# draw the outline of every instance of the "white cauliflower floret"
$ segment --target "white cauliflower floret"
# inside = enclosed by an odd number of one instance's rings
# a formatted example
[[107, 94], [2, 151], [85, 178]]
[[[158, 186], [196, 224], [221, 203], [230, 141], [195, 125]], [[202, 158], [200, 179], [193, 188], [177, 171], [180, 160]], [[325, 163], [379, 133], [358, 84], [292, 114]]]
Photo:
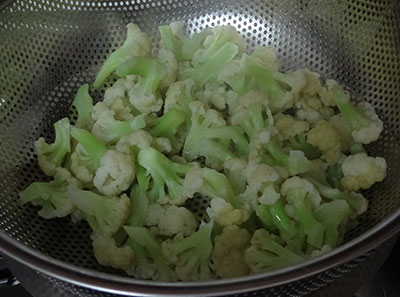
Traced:
[[300, 189], [306, 192], [308, 197], [310, 198], [311, 203], [314, 209], [320, 205], [322, 199], [319, 193], [315, 188], [312, 183], [311, 183], [305, 179], [301, 178], [297, 176], [295, 176], [288, 179], [282, 184], [281, 189], [281, 194], [285, 196], [287, 196], [290, 191]]
[[149, 204], [148, 209], [145, 221], [145, 225], [150, 227], [153, 226], [157, 227], [159, 234], [171, 237], [177, 234], [180, 234], [184, 236], [188, 236], [195, 232], [197, 225], [196, 220], [194, 216], [189, 210], [184, 207], [179, 207], [175, 205], [163, 206], [156, 204]]
[[343, 117], [341, 114], [336, 114], [329, 119], [329, 122], [340, 132], [340, 136], [341, 146], [343, 151], [348, 151], [351, 146], [354, 142], [352, 136], [352, 131], [351, 127]]
[[211, 200], [210, 205], [206, 210], [207, 214], [209, 215], [210, 219], [214, 219], [218, 224], [222, 226], [239, 225], [245, 222], [249, 218], [249, 214], [246, 210], [242, 209], [236, 209], [228, 202], [221, 198], [217, 197]]
[[251, 56], [257, 63], [265, 67], [274, 71], [278, 71], [280, 67], [280, 61], [278, 60], [276, 50], [274, 46], [257, 46], [254, 50]]
[[235, 193], [238, 194], [244, 192], [246, 185], [246, 178], [244, 174], [243, 173], [247, 166], [247, 161], [243, 159], [238, 158], [234, 158], [232, 159], [226, 160], [223, 165], [225, 175], [226, 175]]
[[371, 104], [364, 102], [357, 104], [357, 106], [363, 113], [365, 117], [371, 121], [369, 125], [356, 130], [353, 130], [352, 135], [354, 141], [359, 143], [368, 144], [378, 139], [380, 135], [383, 130], [383, 122], [380, 120]]
[[274, 184], [281, 180], [281, 177], [278, 171], [272, 167], [266, 164], [259, 164], [253, 161], [251, 161], [248, 166], [244, 172], [247, 180], [248, 186], [245, 193], [244, 192], [244, 197], [254, 197], [252, 202], [251, 208], [254, 209], [258, 203], [269, 205], [274, 204], [280, 197], [280, 193], [275, 188]]
[[293, 136], [306, 132], [310, 129], [310, 125], [307, 121], [297, 120], [291, 116], [285, 114], [279, 113], [274, 116], [275, 126], [279, 132], [282, 137], [283, 141]]
[[[135, 80], [129, 77], [127, 78], [122, 78], [115, 82], [110, 88], [106, 89], [103, 102], [96, 103], [95, 109], [98, 104], [103, 104], [105, 105], [114, 112], [114, 115], [117, 120], [123, 120], [121, 121], [132, 119], [134, 110], [132, 110], [133, 108], [129, 101], [128, 94], [129, 90], [135, 85]], [[96, 112], [93, 113], [95, 114], [91, 116], [95, 122], [97, 119]]]
[[131, 269], [134, 265], [135, 255], [132, 249], [128, 246], [122, 247], [117, 247], [114, 239], [110, 237], [106, 237], [100, 234], [92, 234], [92, 241], [94, 255], [98, 263], [102, 265], [124, 270]]
[[135, 177], [136, 169], [132, 155], [122, 153], [115, 150], [108, 150], [105, 155], [101, 159], [101, 166], [97, 170], [93, 180], [94, 185], [100, 193], [108, 196], [112, 196], [117, 195], [126, 190], [127, 190], [132, 183]]
[[171, 149], [171, 144], [168, 138], [159, 137], [161, 138], [152, 137], [151, 134], [146, 131], [142, 130], [138, 130], [129, 134], [122, 136], [116, 145], [116, 150], [120, 152], [128, 154], [132, 152], [132, 148], [136, 147], [139, 149], [143, 149], [153, 147], [162, 152], [169, 152]]
[[244, 258], [244, 252], [250, 245], [251, 236], [246, 229], [242, 229], [235, 225], [224, 227], [222, 234], [216, 236], [214, 240], [214, 247], [211, 255], [212, 265], [212, 269], [216, 271], [217, 276], [224, 278], [229, 278], [249, 275], [250, 269]]
[[159, 84], [159, 88], [161, 89], [169, 87], [170, 85], [176, 81], [178, 68], [178, 64], [176, 60], [175, 55], [169, 50], [161, 48], [159, 51], [157, 58], [157, 61], [161, 63], [164, 67], [166, 74]]
[[367, 189], [371, 187], [375, 182], [380, 182], [385, 178], [386, 174], [387, 164], [384, 158], [378, 157], [370, 157], [365, 153], [358, 153], [360, 154], [351, 155], [346, 158], [342, 164], [341, 169], [342, 167], [343, 177], [341, 181], [343, 188], [348, 191], [357, 191], [361, 189]]
[[322, 158], [326, 160], [328, 164], [332, 165], [336, 163], [341, 153], [341, 136], [339, 131], [329, 122], [324, 120], [321, 120], [316, 123], [315, 127], [310, 130], [307, 137], [307, 142], [312, 145], [318, 148], [322, 153]]
[[302, 94], [315, 95], [319, 94], [322, 88], [320, 80], [320, 75], [317, 73], [304, 69], [303, 71], [305, 75], [306, 79], [306, 83], [302, 90], [301, 91]]
[[145, 114], [160, 111], [161, 107], [162, 107], [163, 101], [161, 98], [159, 98], [153, 94], [144, 95], [140, 94], [137, 93], [135, 88], [132, 88], [129, 92], [128, 94], [130, 103], [141, 113]]
[[77, 179], [81, 181], [85, 186], [91, 188], [92, 186], [91, 184], [93, 180], [94, 176], [94, 175], [86, 166], [82, 161], [84, 159], [87, 154], [86, 150], [79, 144], [78, 143], [74, 151], [71, 155], [71, 171]]
[[333, 109], [324, 106], [318, 96], [304, 94], [295, 105], [297, 110], [296, 113], [297, 118], [302, 120], [306, 120], [311, 123], [314, 124], [320, 120], [325, 119], [327, 120], [334, 115]]
[[223, 84], [218, 83], [214, 81], [215, 82], [208, 82], [202, 90], [198, 91], [195, 95], [197, 99], [204, 103], [213, 105], [216, 109], [221, 110], [225, 109], [226, 105], [237, 100], [237, 94], [231, 90], [227, 89], [227, 87]]
[[164, 113], [173, 108], [187, 112], [188, 105], [192, 100], [192, 92], [195, 87], [195, 82], [191, 79], [187, 79], [182, 81], [177, 81], [171, 84], [168, 89], [166, 93], [164, 107]]

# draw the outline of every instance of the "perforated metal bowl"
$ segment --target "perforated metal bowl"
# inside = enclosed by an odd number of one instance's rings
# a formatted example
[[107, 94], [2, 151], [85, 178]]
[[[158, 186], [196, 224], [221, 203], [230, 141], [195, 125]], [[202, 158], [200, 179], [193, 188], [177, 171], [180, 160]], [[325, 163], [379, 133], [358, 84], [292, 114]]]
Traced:
[[[238, 292], [273, 287], [283, 296], [289, 295], [286, 284], [319, 273], [314, 279], [314, 287], [322, 286], [333, 278], [328, 269], [356, 258], [381, 243], [400, 229], [400, 205], [399, 190], [400, 162], [398, 156], [400, 140], [400, 2], [396, 0], [332, 0], [328, 1], [238, 0], [227, 1], [174, 0], [89, 1], [81, 0], [19, 0], [5, 2], [0, 13], [0, 249], [23, 263], [55, 277], [87, 287], [127, 294], [210, 294]], [[379, 141], [369, 149], [374, 154], [384, 155], [389, 165], [388, 178], [364, 194], [370, 199], [370, 209], [361, 218], [358, 226], [348, 234], [347, 243], [334, 251], [306, 263], [269, 273], [235, 279], [196, 283], [184, 283], [166, 284], [132, 279], [97, 264], [92, 254], [88, 226], [84, 224], [74, 225], [68, 218], [49, 221], [41, 219], [36, 213], [36, 209], [29, 205], [22, 207], [18, 204], [18, 192], [34, 181], [46, 179], [37, 166], [33, 143], [41, 135], [49, 141], [52, 137], [52, 123], [69, 114], [69, 108], [78, 87], [83, 83], [92, 81], [102, 61], [124, 41], [127, 22], [136, 22], [154, 41], [159, 39], [157, 27], [175, 20], [184, 21], [190, 34], [207, 26], [233, 24], [246, 38], [250, 50], [259, 44], [275, 44], [284, 69], [307, 67], [322, 74], [323, 78], [334, 78], [346, 86], [358, 98], [372, 103], [385, 124], [385, 130]], [[313, 289], [308, 285], [301, 286], [298, 282], [291, 286], [305, 294]], [[92, 93], [95, 99], [101, 99], [102, 89]], [[201, 212], [202, 202], [193, 202], [193, 207]]]

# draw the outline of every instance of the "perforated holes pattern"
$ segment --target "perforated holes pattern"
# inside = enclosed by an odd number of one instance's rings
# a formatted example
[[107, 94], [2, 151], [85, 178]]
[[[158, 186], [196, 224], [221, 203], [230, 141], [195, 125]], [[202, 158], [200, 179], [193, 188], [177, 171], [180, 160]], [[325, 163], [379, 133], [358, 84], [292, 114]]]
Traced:
[[[249, 51], [257, 45], [272, 44], [276, 46], [284, 69], [289, 69], [306, 67], [322, 74], [323, 78], [333, 78], [339, 80], [358, 98], [372, 103], [385, 123], [385, 130], [379, 141], [370, 148], [373, 153], [385, 156], [389, 166], [387, 180], [365, 193], [370, 199], [370, 210], [361, 218], [359, 226], [347, 235], [349, 240], [364, 232], [383, 220], [400, 205], [398, 197], [399, 187], [399, 118], [400, 113], [399, 94], [400, 90], [399, 41], [399, 2], [395, 0], [338, 0], [326, 1], [314, 0], [268, 1], [224, 0], [218, 1], [202, 0], [147, 0], [127, 1], [17, 0], [0, 11], [0, 228], [18, 240], [52, 257], [83, 267], [104, 271], [112, 271], [98, 265], [92, 256], [88, 227], [84, 224], [72, 224], [69, 219], [53, 220], [51, 223], [38, 217], [35, 208], [29, 205], [22, 207], [17, 202], [19, 191], [35, 180], [46, 180], [44, 176], [37, 167], [33, 144], [40, 135], [52, 140], [52, 123], [67, 115], [76, 90], [82, 83], [91, 82], [102, 61], [124, 41], [126, 23], [135, 22], [150, 35], [153, 41], [158, 40], [157, 26], [178, 20], [186, 22], [189, 34], [208, 26], [230, 24], [236, 27], [246, 39]], [[102, 98], [102, 89], [92, 94], [96, 101]], [[200, 200], [192, 205], [200, 212], [204, 205]], [[304, 292], [311, 291], [315, 287], [306, 285]], [[316, 285], [324, 283], [316, 278]]]

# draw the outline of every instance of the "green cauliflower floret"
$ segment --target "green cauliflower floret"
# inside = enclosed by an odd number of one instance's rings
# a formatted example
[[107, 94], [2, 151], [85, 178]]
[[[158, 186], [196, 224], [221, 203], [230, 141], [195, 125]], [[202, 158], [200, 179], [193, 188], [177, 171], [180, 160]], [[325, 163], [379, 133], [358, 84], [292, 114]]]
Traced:
[[322, 203], [314, 212], [316, 219], [325, 225], [324, 241], [323, 245], [327, 245], [332, 248], [334, 248], [340, 244], [343, 240], [344, 230], [340, 230], [341, 225], [347, 222], [347, 219], [350, 213], [350, 208], [347, 202], [341, 199], [337, 199], [326, 203]]
[[230, 43], [234, 44], [238, 50], [237, 55], [240, 56], [244, 51], [246, 46], [243, 38], [236, 30], [233, 26], [217, 26], [212, 29], [213, 33], [212, 35], [208, 35], [204, 41], [203, 45], [204, 47], [197, 50], [193, 55], [192, 64], [195, 65], [203, 63], [211, 59], [214, 55], [216, 53], [227, 44]]
[[239, 208], [234, 208], [230, 203], [226, 201], [222, 198], [216, 197], [217, 198], [212, 198], [210, 202], [210, 206], [206, 210], [206, 211], [210, 219], [214, 220], [219, 225], [223, 227], [234, 225], [241, 225], [249, 219], [249, 212], [243, 209]]
[[77, 128], [91, 129], [93, 122], [91, 115], [93, 111], [93, 101], [89, 93], [89, 88], [88, 84], [84, 84], [79, 88], [72, 104], [76, 108], [78, 115], [75, 125]]
[[233, 125], [237, 125], [243, 128], [251, 142], [256, 133], [264, 128], [272, 126], [274, 122], [273, 119], [272, 114], [268, 106], [268, 101], [266, 97], [259, 92], [255, 91], [250, 91], [239, 98], [236, 105], [231, 112], [231, 116], [230, 120]]
[[345, 120], [349, 123], [352, 128], [352, 136], [355, 142], [360, 143], [367, 144], [377, 140], [379, 137], [383, 129], [383, 123], [377, 116], [373, 107], [367, 103], [359, 103], [356, 108], [351, 102], [349, 95], [335, 82], [330, 81], [330, 90], [334, 97], [335, 102]]
[[357, 191], [361, 189], [367, 189], [371, 187], [374, 183], [382, 181], [386, 176], [387, 163], [384, 158], [380, 157], [370, 157], [365, 153], [359, 153], [357, 154], [348, 156], [342, 163], [341, 168], [343, 173], [343, 177], [341, 180], [344, 189], [348, 191]]
[[54, 142], [48, 145], [43, 137], [40, 138], [34, 143], [38, 162], [39, 166], [43, 171], [46, 175], [51, 176], [55, 175], [58, 168], [62, 166], [67, 154], [71, 151], [70, 136], [70, 124], [68, 118], [64, 118], [54, 123], [55, 137]]
[[280, 244], [278, 238], [263, 229], [255, 231], [251, 240], [251, 245], [245, 252], [245, 260], [250, 265], [252, 273], [258, 273], [276, 269], [296, 264], [305, 260], [305, 259], [294, 253]]
[[93, 180], [93, 184], [100, 193], [109, 196], [115, 196], [128, 189], [132, 183], [135, 178], [136, 169], [133, 157], [129, 154], [125, 154], [115, 150], [108, 150], [101, 159], [101, 163], [99, 168], [97, 169]]
[[122, 46], [116, 50], [107, 58], [96, 77], [96, 79], [92, 86], [96, 87], [96, 88], [101, 86], [105, 80], [117, 67], [131, 58], [135, 56], [141, 56], [146, 57], [151, 54], [152, 46], [151, 42], [145, 33], [143, 33], [137, 25], [130, 23], [127, 26], [127, 37]]
[[163, 102], [158, 92], [159, 84], [165, 79], [167, 74], [165, 66], [159, 62], [155, 58], [133, 57], [117, 67], [116, 74], [121, 77], [126, 77], [132, 75], [138, 75], [137, 81], [133, 87], [128, 90], [129, 101], [138, 112], [146, 114], [153, 112], [157, 112], [161, 109]]
[[177, 280], [174, 272], [168, 265], [166, 257], [163, 256], [162, 250], [160, 244], [148, 229], [141, 227], [124, 226], [124, 229], [129, 237], [127, 244], [135, 253], [135, 266], [126, 271], [128, 274], [140, 279], [150, 279], [167, 282]]
[[99, 141], [91, 134], [87, 131], [83, 129], [71, 128], [71, 135], [78, 143], [74, 151], [71, 156], [71, 170], [76, 177], [86, 185], [91, 183], [95, 174], [96, 170], [100, 167], [101, 163], [101, 159], [107, 151], [107, 147]]
[[146, 174], [151, 176], [152, 182], [152, 186], [148, 194], [152, 199], [162, 204], [166, 204], [183, 205], [187, 199], [187, 197], [183, 192], [182, 188], [185, 174], [191, 169], [191, 166], [173, 162], [161, 153], [151, 147], [140, 150], [138, 157], [138, 162], [142, 167], [146, 169]]
[[67, 192], [67, 188], [69, 184], [75, 184], [78, 188], [82, 186], [79, 181], [72, 177], [68, 170], [64, 168], [58, 168], [54, 177], [54, 180], [49, 182], [35, 182], [31, 184], [23, 191], [19, 193], [21, 205], [29, 202], [42, 208], [37, 212], [40, 216], [47, 219], [64, 217], [74, 212], [76, 208], [72, 202], [68, 199]]
[[296, 218], [307, 236], [307, 242], [315, 248], [321, 248], [323, 243], [325, 227], [324, 225], [317, 221], [312, 211], [319, 206], [321, 202], [321, 198], [318, 192], [313, 185], [313, 184], [306, 180], [296, 176], [288, 179], [281, 185], [281, 194], [284, 195], [289, 204], [293, 207], [296, 215]]
[[238, 48], [235, 44], [231, 43], [226, 43], [202, 63], [190, 68], [186, 68], [183, 73], [184, 77], [193, 79], [196, 83], [197, 87], [202, 88], [209, 81], [217, 79], [219, 73], [223, 70], [225, 65], [235, 57], [238, 52]]
[[195, 232], [197, 227], [197, 223], [193, 213], [184, 207], [179, 207], [175, 205], [164, 205], [162, 206], [156, 203], [149, 205], [145, 221], [145, 225], [149, 227], [156, 227], [157, 234], [164, 235], [170, 237], [179, 234], [184, 236], [188, 236]]
[[183, 193], [188, 197], [193, 197], [195, 193], [199, 193], [203, 195], [212, 199], [215, 198], [222, 198], [228, 203], [235, 208], [240, 208], [242, 204], [238, 197], [235, 194], [228, 180], [225, 175], [215, 170], [205, 167], [203, 168], [195, 168], [186, 173], [183, 185]]
[[190, 236], [182, 239], [177, 238], [173, 240], [169, 239], [163, 242], [161, 246], [164, 257], [175, 267], [175, 272], [179, 280], [186, 281], [192, 281], [209, 280], [211, 277], [210, 267], [209, 266], [210, 258], [213, 246], [211, 240], [211, 235], [213, 227], [213, 221], [200, 227], [199, 230], [194, 233]]
[[166, 48], [173, 52], [178, 62], [191, 61], [194, 53], [202, 44], [205, 38], [211, 33], [209, 29], [205, 29], [198, 33], [194, 33], [191, 37], [186, 36], [183, 29], [185, 23], [179, 22], [173, 22], [166, 26], [160, 26], [159, 30], [161, 37], [160, 48]]
[[146, 124], [142, 116], [139, 115], [128, 120], [122, 121], [115, 119], [114, 111], [107, 109], [99, 113], [98, 118], [93, 125], [91, 132], [96, 138], [106, 144], [114, 144], [123, 136], [133, 132], [137, 130], [142, 129], [146, 126]]
[[242, 60], [241, 70], [244, 74], [255, 78], [262, 93], [263, 93], [268, 97], [269, 106], [273, 112], [286, 110], [292, 107], [297, 100], [301, 89], [306, 85], [306, 80], [303, 71], [299, 71], [283, 73], [266, 68], [258, 63], [255, 59], [248, 55], [244, 54]]
[[234, 225], [223, 228], [222, 234], [218, 235], [214, 238], [214, 245], [211, 256], [212, 263], [211, 268], [216, 271], [217, 276], [223, 278], [230, 278], [248, 275], [250, 271], [250, 266], [244, 261], [244, 252], [250, 245], [251, 236], [246, 229], [242, 229], [235, 225]]
[[92, 241], [93, 252], [96, 259], [99, 264], [106, 266], [112, 267], [118, 269], [127, 270], [131, 269], [134, 265], [135, 261], [135, 254], [131, 248], [127, 246], [118, 247], [115, 240], [111, 237], [107, 237], [101, 234], [94, 233], [91, 237]]
[[130, 200], [126, 194], [122, 194], [121, 196], [108, 197], [100, 195], [90, 191], [82, 190], [73, 185], [68, 185], [67, 192], [68, 197], [83, 214], [86, 219], [93, 230], [95, 234], [100, 234], [106, 237], [110, 237], [118, 231], [123, 225], [128, 217], [130, 210]]
[[200, 156], [205, 156], [207, 164], [214, 168], [221, 168], [224, 161], [236, 157], [229, 145], [225, 145], [222, 141], [227, 141], [236, 145], [239, 152], [239, 154], [245, 154], [248, 145], [246, 139], [243, 134], [243, 130], [237, 126], [227, 126], [221, 114], [215, 110], [206, 108], [208, 107], [199, 101], [195, 101], [189, 104], [192, 113], [191, 120], [191, 126], [184, 145], [182, 154], [185, 159], [191, 161]]
[[279, 166], [285, 168], [291, 176], [306, 172], [312, 169], [312, 163], [307, 159], [302, 151], [291, 150], [286, 153], [280, 145], [279, 136], [275, 128], [268, 128], [260, 131], [254, 137], [250, 152], [249, 159], [256, 161], [261, 161], [271, 166]]

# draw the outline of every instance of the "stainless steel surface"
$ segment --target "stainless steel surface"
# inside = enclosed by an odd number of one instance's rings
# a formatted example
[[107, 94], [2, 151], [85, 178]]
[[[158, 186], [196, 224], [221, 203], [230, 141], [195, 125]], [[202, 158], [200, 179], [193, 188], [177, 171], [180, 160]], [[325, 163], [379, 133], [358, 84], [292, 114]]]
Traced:
[[[400, 3], [395, 0], [333, 0], [329, 1], [233, 0], [210, 1], [206, 0], [142, 0], [130, 1], [14, 0], [0, 12], [0, 226], [0, 249], [25, 264], [58, 278], [88, 287], [93, 287], [112, 292], [146, 294], [219, 294], [248, 291], [271, 287], [282, 296], [288, 296], [291, 285], [283, 285], [324, 271], [353, 259], [372, 249], [395, 233], [400, 229], [400, 186], [397, 182], [400, 175], [400, 163], [398, 156], [400, 141], [400, 59]], [[275, 44], [284, 69], [307, 67], [322, 74], [324, 78], [338, 79], [358, 98], [372, 103], [385, 123], [385, 130], [379, 141], [370, 148], [373, 153], [385, 156], [389, 166], [387, 180], [365, 193], [370, 200], [370, 209], [360, 220], [360, 224], [348, 234], [347, 243], [335, 251], [297, 266], [269, 273], [237, 279], [197, 283], [167, 284], [134, 280], [97, 264], [92, 255], [88, 227], [84, 224], [75, 225], [68, 219], [48, 221], [39, 218], [34, 207], [17, 205], [18, 193], [32, 181], [45, 178], [36, 165], [33, 143], [41, 134], [51, 140], [53, 122], [69, 114], [69, 107], [80, 84], [92, 81], [100, 64], [112, 50], [118, 47], [125, 39], [125, 23], [136, 22], [155, 40], [159, 39], [156, 26], [178, 20], [187, 22], [189, 34], [208, 26], [232, 24], [246, 37], [250, 50], [258, 44]], [[303, 281], [302, 296], [329, 282], [329, 274], [326, 280], [316, 277], [309, 283]], [[101, 98], [102, 89], [92, 93], [95, 99]]]

